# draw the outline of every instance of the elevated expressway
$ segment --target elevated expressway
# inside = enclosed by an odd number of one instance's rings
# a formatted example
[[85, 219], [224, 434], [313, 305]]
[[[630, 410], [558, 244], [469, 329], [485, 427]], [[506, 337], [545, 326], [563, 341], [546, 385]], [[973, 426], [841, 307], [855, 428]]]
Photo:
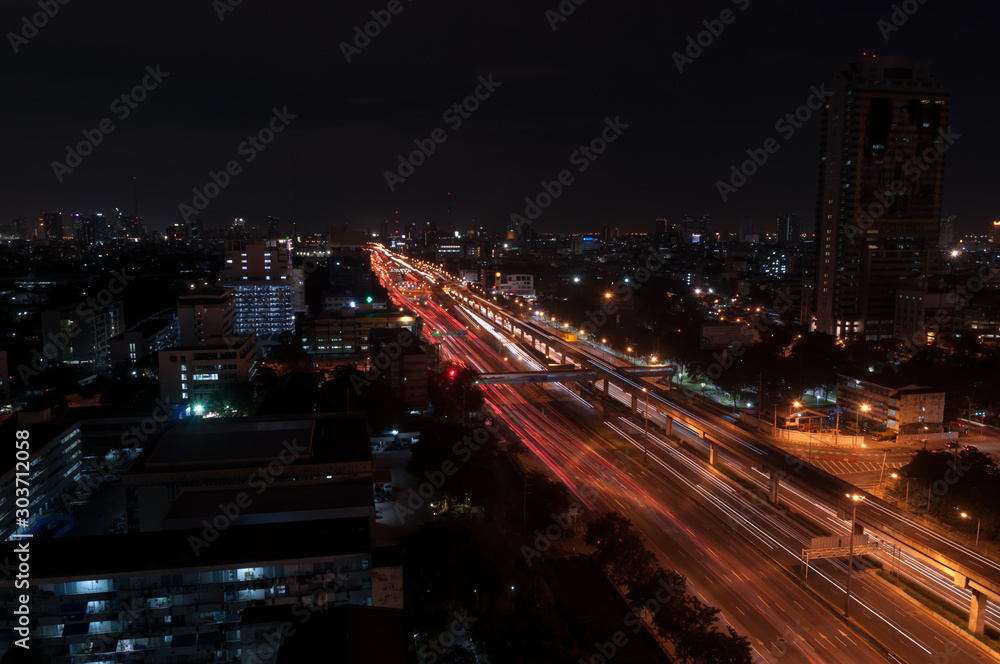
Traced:
[[[513, 339], [532, 344], [547, 356], [553, 352], [564, 362], [570, 361], [580, 366], [580, 370], [553, 373], [565, 373], [565, 381], [603, 381], [603, 392], [607, 397], [609, 385], [613, 385], [631, 397], [632, 413], [637, 414], [641, 402], [664, 416], [666, 433], [671, 435], [673, 423], [677, 422], [698, 433], [709, 447], [711, 464], [717, 464], [720, 448], [770, 476], [770, 500], [777, 504], [780, 482], [787, 482], [836, 509], [850, 513], [851, 507], [848, 494], [858, 492], [856, 487], [787, 453], [768, 442], [724, 420], [697, 412], [688, 406], [668, 400], [651, 389], [626, 368], [620, 368], [597, 357], [585, 346], [566, 341], [540, 325], [520, 318], [465, 290], [451, 290], [450, 295], [509, 332]], [[984, 632], [988, 600], [1000, 601], [1000, 565], [975, 550], [949, 540], [945, 535], [914, 521], [902, 510], [869, 494], [857, 510], [857, 521], [885, 538], [909, 549], [915, 556], [951, 577], [956, 587], [969, 590], [971, 596], [969, 629], [978, 635]], [[935, 491], [944, 491], [960, 477], [957, 472], [935, 484]]]

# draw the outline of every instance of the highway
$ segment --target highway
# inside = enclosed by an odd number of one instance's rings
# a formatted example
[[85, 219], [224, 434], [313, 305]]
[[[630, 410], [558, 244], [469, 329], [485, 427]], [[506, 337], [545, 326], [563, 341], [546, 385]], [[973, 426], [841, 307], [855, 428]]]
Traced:
[[[720, 418], [716, 412], [707, 412], [702, 404], [669, 400], [651, 391], [649, 397], [651, 406], [669, 411], [674, 419], [706, 433], [711, 438], [749, 461], [762, 463], [811, 492], [813, 496], [830, 504], [847, 509], [847, 493], [857, 492], [856, 488], [847, 482], [808, 464], [776, 447], [770, 441], [738, 427], [730, 421]], [[858, 522], [889, 536], [903, 536], [940, 562], [956, 566], [957, 570], [982, 581], [996, 592], [1000, 592], [1000, 564], [977, 551], [912, 520], [899, 508], [869, 495], [858, 509]], [[532, 331], [562, 354], [586, 358], [589, 365], [612, 373], [617, 381], [637, 393], [648, 384], [623, 372], [620, 368], [604, 360], [596, 349], [588, 350], [580, 344], [570, 345], [537, 324], [527, 321], [518, 321], [518, 325]], [[490, 305], [485, 301], [473, 296], [480, 305]], [[947, 491], [947, 483], [943, 483], [942, 491]]]
[[[686, 574], [694, 591], [708, 603], [722, 608], [722, 617], [739, 632], [750, 636], [758, 661], [847, 662], [887, 661], [831, 611], [824, 608], [796, 580], [800, 550], [809, 543], [809, 535], [766, 503], [746, 500], [745, 493], [656, 433], [649, 436], [649, 469], [627, 459], [620, 449], [631, 447], [641, 460], [642, 427], [630, 418], [616, 417], [604, 423], [599, 409], [569, 388], [559, 385], [491, 386], [483, 388], [489, 408], [522, 440], [551, 474], [564, 482], [591, 511], [619, 510], [635, 522], [665, 566]], [[982, 661], [982, 654], [919, 611], [914, 610], [865, 575], [854, 575], [852, 617], [904, 662]], [[492, 328], [492, 324], [468, 309], [453, 309], [464, 322], [431, 299], [417, 306], [427, 328], [443, 331], [468, 328], [480, 336], [442, 337], [444, 353], [483, 372], [542, 368], [528, 355], [504, 361], [497, 352], [506, 337]], [[809, 588], [835, 607], [842, 606], [846, 568], [843, 561], [820, 561], [810, 573]], [[798, 511], [819, 514], [813, 518], [835, 533], [846, 533], [850, 526], [827, 507], [796, 489], [783, 488], [781, 499]], [[765, 479], [734, 456], [723, 453], [723, 459], [759, 482]], [[723, 420], [717, 433], [746, 434]], [[700, 439], [676, 426], [675, 432], [696, 444]], [[585, 495], [598, 495], [599, 504], [588, 504]], [[691, 406], [691, 417], [704, 417]]]

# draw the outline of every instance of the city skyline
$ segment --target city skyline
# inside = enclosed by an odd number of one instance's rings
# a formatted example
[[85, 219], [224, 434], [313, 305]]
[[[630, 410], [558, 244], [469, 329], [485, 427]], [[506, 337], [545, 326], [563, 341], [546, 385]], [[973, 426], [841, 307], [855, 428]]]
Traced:
[[[457, 6], [453, 12], [407, 5], [367, 42], [353, 32], [381, 9], [358, 3], [287, 16], [239, 5], [219, 14], [212, 8], [163, 17], [139, 39], [126, 27], [147, 20], [142, 11], [122, 3], [91, 9], [94, 29], [83, 36], [67, 5], [24, 43], [12, 44], [12, 87], [25, 102], [15, 106], [5, 180], [15, 194], [4, 199], [3, 222], [56, 210], [86, 214], [113, 208], [137, 212], [155, 230], [182, 220], [182, 204], [198, 211], [207, 229], [225, 227], [234, 217], [296, 217], [300, 233], [321, 232], [329, 225], [373, 230], [397, 210], [405, 221], [484, 227], [497, 233], [565, 169], [574, 180], [533, 222], [540, 233], [614, 225], [629, 231], [649, 231], [657, 218], [710, 213], [717, 229], [735, 231], [744, 217], [769, 225], [777, 213], [796, 212], [807, 231], [813, 229], [819, 121], [815, 113], [798, 127], [780, 121], [830, 85], [838, 72], [867, 52], [904, 55], [931, 62], [932, 73], [952, 90], [954, 132], [975, 137], [951, 150], [941, 214], [958, 215], [957, 233], [978, 232], [995, 216], [989, 201], [989, 155], [993, 153], [988, 111], [997, 95], [965, 63], [987, 45], [985, 21], [967, 22], [957, 8], [926, 5], [892, 24], [893, 8], [850, 3], [785, 11], [791, 4], [764, 7], [742, 2], [637, 10], [581, 7], [558, 19], [541, 8], [510, 4], [489, 20], [519, 36], [512, 41]], [[723, 198], [717, 184], [770, 137], [780, 146], [745, 184]], [[594, 159], [578, 154], [615, 117], [626, 129]], [[93, 138], [92, 153], [74, 163], [65, 146], [78, 146], [87, 134]], [[13, 31], [35, 4], [17, 2], [8, 15]], [[932, 30], [950, 30], [970, 53], [928, 36]], [[422, 165], [400, 164], [421, 142], [425, 147]], [[227, 181], [201, 210], [195, 194]], [[200, 46], [197, 56], [173, 37], [185, 33]], [[270, 126], [272, 141], [247, 139]], [[92, 45], [115, 34], [115, 50]], [[434, 40], [444, 47], [432, 54], [419, 46]]]

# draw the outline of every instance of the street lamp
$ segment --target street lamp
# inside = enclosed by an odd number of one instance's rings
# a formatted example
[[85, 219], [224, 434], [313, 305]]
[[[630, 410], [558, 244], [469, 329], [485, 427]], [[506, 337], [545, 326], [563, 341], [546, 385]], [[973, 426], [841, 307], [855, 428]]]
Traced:
[[[808, 459], [811, 463], [811, 419], [807, 417], [807, 422], [809, 422], [808, 437]], [[793, 402], [793, 406], [796, 410], [804, 405], [800, 402], [796, 401]], [[799, 417], [799, 422], [801, 422], [801, 417]], [[788, 414], [791, 415], [791, 412]]]
[[[910, 477], [906, 476], [906, 490], [904, 502], [904, 506], [907, 512], [909, 511], [908, 497], [909, 489], [909, 478]], [[895, 479], [899, 479], [900, 475], [895, 472], [891, 473], [891, 477]]]
[[857, 494], [845, 494], [848, 498], [852, 500], [852, 524], [850, 534], [849, 550], [848, 573], [846, 589], [845, 610], [845, 618], [849, 618], [850, 590], [853, 567], [853, 563], [854, 549], [853, 545], [856, 528], [856, 515], [858, 503], [864, 500], [864, 496]]
[[[981, 518], [977, 517], [977, 525], [976, 540], [975, 542], [978, 547], [978, 542], [980, 530], [981, 522]], [[962, 512], [961, 515], [962, 518], [973, 518], [965, 512]]]
[[866, 413], [870, 410], [870, 406], [867, 404], [863, 404], [860, 406], [860, 410], [856, 411], [856, 430], [860, 431], [859, 420], [859, 416], [862, 411]]

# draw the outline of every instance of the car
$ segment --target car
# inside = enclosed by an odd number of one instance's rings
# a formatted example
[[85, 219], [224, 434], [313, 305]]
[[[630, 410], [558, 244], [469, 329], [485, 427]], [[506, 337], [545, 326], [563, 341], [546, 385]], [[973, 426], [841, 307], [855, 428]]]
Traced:
[[957, 443], [953, 442], [949, 442], [945, 444], [945, 449], [957, 449], [958, 445]]
[[963, 450], [969, 452], [976, 452], [980, 451], [978, 447], [973, 445], [972, 445], [967, 444], [963, 445]]

